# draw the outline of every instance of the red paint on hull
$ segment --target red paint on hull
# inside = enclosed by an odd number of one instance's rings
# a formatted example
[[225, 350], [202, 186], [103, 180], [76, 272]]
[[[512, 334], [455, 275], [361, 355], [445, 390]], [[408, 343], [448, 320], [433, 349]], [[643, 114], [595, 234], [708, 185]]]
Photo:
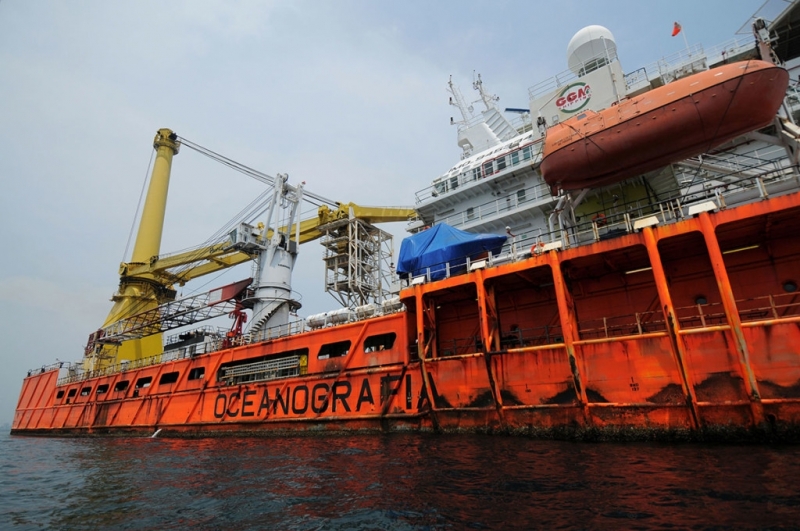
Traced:
[[[57, 383], [57, 369], [25, 377], [12, 427], [14, 435], [145, 435], [161, 429], [161, 435], [190, 436], [273, 434], [338, 430], [494, 430], [515, 433], [607, 433], [650, 438], [660, 433], [765, 430], [790, 432], [800, 426], [800, 303], [795, 293], [782, 293], [782, 282], [796, 274], [800, 253], [800, 193], [793, 193], [605, 241], [551, 253], [406, 289], [401, 294], [406, 312], [85, 379]], [[227, 365], [267, 359], [308, 347], [308, 373], [262, 381], [225, 382], [219, 371]], [[764, 244], [757, 249], [726, 255], [720, 270], [718, 247], [759, 238]], [[350, 353], [334, 358], [321, 355], [323, 345], [351, 340]], [[395, 333], [396, 339], [384, 349], [371, 349], [365, 339]], [[620, 268], [642, 268], [650, 263], [653, 271], [624, 276]], [[709, 299], [702, 307], [693, 302], [699, 292]], [[736, 298], [731, 305], [720, 301], [729, 292]], [[151, 384], [136, 390], [137, 382], [146, 380]], [[191, 378], [202, 367], [203, 378]]]

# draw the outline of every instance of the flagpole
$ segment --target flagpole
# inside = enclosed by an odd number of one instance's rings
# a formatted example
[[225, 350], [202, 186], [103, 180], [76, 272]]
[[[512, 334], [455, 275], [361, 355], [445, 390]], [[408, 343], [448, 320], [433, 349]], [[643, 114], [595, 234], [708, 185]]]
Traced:
[[689, 46], [685, 31], [683, 31], [682, 25], [681, 27], [681, 32], [683, 35], [683, 37], [687, 51], [689, 50]]
[[[689, 50], [689, 45], [688, 40], [681, 24], [677, 21], [674, 22], [672, 37], [677, 36], [678, 33], [682, 33], [682, 35], [688, 53]], [[691, 55], [690, 51], [688, 55]]]

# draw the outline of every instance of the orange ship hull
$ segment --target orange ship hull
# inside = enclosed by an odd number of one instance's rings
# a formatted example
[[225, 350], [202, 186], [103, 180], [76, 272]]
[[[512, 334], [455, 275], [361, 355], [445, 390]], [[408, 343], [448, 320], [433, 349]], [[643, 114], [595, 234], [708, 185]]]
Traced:
[[[162, 429], [161, 435], [194, 436], [336, 430], [473, 430], [583, 437], [651, 437], [702, 434], [785, 434], [800, 427], [800, 298], [792, 288], [800, 258], [800, 193], [792, 193], [590, 244], [532, 256], [524, 261], [470, 272], [403, 290], [404, 312], [118, 372], [85, 379], [60, 378], [57, 368], [30, 375], [24, 380], [12, 427], [13, 434], [48, 435], [148, 435]], [[222, 369], [298, 351], [307, 352], [307, 367], [301, 374], [258, 381], [222, 381]], [[331, 345], [348, 345], [332, 354]]]
[[740, 135], [770, 125], [785, 96], [789, 73], [784, 69], [763, 61], [748, 61], [726, 65], [687, 77], [650, 91], [597, 113], [588, 111], [548, 129], [540, 170], [544, 179], [552, 188], [569, 190], [601, 186], [647, 172], [708, 151]]

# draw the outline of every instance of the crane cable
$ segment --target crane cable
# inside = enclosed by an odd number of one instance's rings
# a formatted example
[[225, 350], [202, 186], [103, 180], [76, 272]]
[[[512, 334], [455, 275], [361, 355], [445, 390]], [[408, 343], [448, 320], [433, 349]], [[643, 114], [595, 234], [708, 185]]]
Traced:
[[[274, 184], [274, 177], [268, 175], [231, 159], [182, 137], [178, 136], [181, 145], [185, 146], [224, 165], [260, 181], [270, 185]], [[339, 202], [331, 200], [307, 190], [303, 190], [303, 199], [316, 206], [323, 204], [333, 207], [338, 208]], [[313, 199], [318, 203], [310, 200]]]
[[149, 177], [155, 151], [156, 150], [150, 150], [150, 158], [141, 189], [139, 198], [127, 241], [121, 262], [125, 262], [128, 255], [128, 253], [139, 213], [142, 206], [142, 201]]
[[[182, 250], [166, 254], [160, 254], [161, 258], [183, 253], [197, 252], [197, 260], [200, 260], [204, 250], [211, 245], [223, 242], [231, 231], [244, 221], [251, 224], [266, 212], [275, 181], [274, 177], [240, 163], [184, 138], [179, 136], [178, 140], [180, 144], [230, 168], [268, 185], [267, 189], [245, 206], [224, 225], [202, 243]], [[304, 189], [303, 200], [315, 207], [302, 214], [310, 213], [320, 206], [325, 205], [331, 207], [338, 208], [340, 203], [323, 197]], [[128, 251], [148, 180], [154, 152], [151, 152], [150, 161], [140, 195], [139, 201], [132, 225], [125, 252], [126, 257]], [[194, 266], [195, 261], [191, 261], [169, 273], [179, 280]], [[204, 284], [205, 285], [219, 277], [220, 273]]]
[[[209, 246], [224, 241], [228, 234], [233, 230], [243, 221], [251, 224], [268, 209], [269, 194], [273, 191], [275, 181], [273, 177], [231, 159], [182, 137], [178, 137], [181, 145], [193, 150], [215, 161], [268, 185], [268, 188], [242, 209], [230, 220], [203, 243], [187, 249], [181, 252], [189, 252], [193, 249], [198, 250], [198, 260], [204, 249]], [[303, 199], [316, 207], [326, 204], [338, 208], [339, 203], [304, 190]], [[179, 278], [193, 267], [194, 263], [190, 262], [176, 269], [172, 274]], [[308, 199], [310, 197], [317, 201], [312, 201]]]

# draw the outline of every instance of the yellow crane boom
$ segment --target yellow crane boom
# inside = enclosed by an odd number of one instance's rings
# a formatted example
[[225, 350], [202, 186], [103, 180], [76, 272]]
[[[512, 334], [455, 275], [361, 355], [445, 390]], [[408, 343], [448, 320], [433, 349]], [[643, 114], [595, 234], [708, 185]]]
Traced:
[[[228, 241], [164, 257], [154, 256], [146, 262], [121, 263], [119, 272], [121, 277], [140, 277], [144, 276], [165, 286], [183, 285], [192, 279], [249, 261], [253, 258], [250, 254], [234, 249], [231, 241]], [[315, 240], [323, 236], [320, 227], [332, 222], [343, 219], [357, 218], [372, 224], [378, 223], [406, 221], [416, 214], [415, 210], [407, 207], [371, 207], [351, 203], [339, 203], [338, 208], [332, 209], [324, 205], [319, 207], [316, 217], [300, 221], [300, 244]], [[296, 234], [296, 228], [294, 224], [289, 234]], [[266, 234], [267, 239], [272, 234]], [[184, 268], [179, 271], [174, 271], [179, 268]]]
[[[120, 285], [112, 300], [114, 304], [104, 323], [103, 328], [144, 312], [153, 312], [160, 306], [175, 299], [175, 285], [182, 285], [195, 278], [251, 260], [255, 256], [242, 251], [230, 240], [176, 254], [161, 256], [160, 246], [172, 160], [181, 147], [181, 139], [170, 129], [159, 129], [153, 143], [156, 155], [131, 261], [119, 265]], [[367, 207], [349, 203], [336, 203], [337, 207], [320, 206], [316, 217], [299, 222], [299, 237], [294, 224], [288, 233], [301, 244], [324, 236], [321, 227], [337, 220], [357, 218], [372, 223], [406, 221], [416, 214], [413, 209], [404, 207]], [[123, 341], [118, 349], [110, 345], [98, 345], [86, 352], [85, 365], [86, 370], [94, 370], [122, 360], [138, 360], [148, 354], [161, 352], [161, 333]], [[269, 232], [260, 236], [265, 239], [272, 237]]]

